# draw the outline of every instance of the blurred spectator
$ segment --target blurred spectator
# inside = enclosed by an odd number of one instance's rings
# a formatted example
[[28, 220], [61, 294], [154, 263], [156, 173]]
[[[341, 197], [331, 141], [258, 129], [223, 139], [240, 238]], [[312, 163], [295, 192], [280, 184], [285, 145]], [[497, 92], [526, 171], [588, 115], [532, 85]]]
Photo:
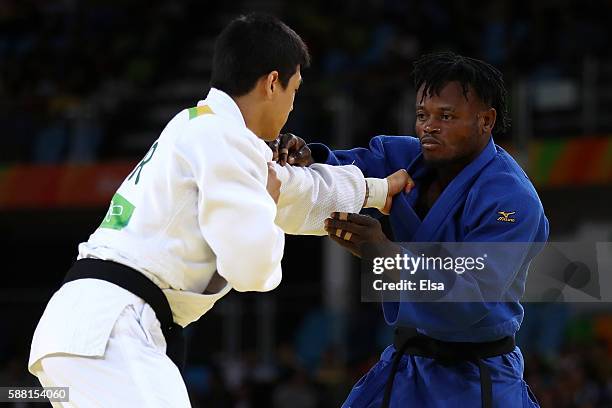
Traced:
[[[147, 129], [147, 114], [134, 105], [145, 103], [152, 108], [163, 103], [164, 94], [157, 91], [183, 73], [186, 67], [205, 56], [194, 55], [188, 44], [213, 37], [215, 24], [215, 7], [222, 10], [220, 5], [202, 5], [195, 1], [176, 2], [132, 0], [111, 4], [94, 0], [75, 2], [55, 0], [46, 2], [3, 0], [0, 9], [0, 122], [8, 135], [1, 142], [2, 162], [29, 161], [54, 162], [95, 160], [105, 153], [122, 156], [118, 141], [136, 129]], [[322, 111], [339, 94], [345, 94], [353, 101], [361, 101], [354, 106], [355, 129], [363, 140], [382, 131], [388, 134], [397, 133], [397, 121], [393, 116], [397, 101], [410, 85], [411, 62], [421, 53], [447, 48], [487, 60], [503, 70], [510, 90], [513, 82], [521, 78], [557, 78], [571, 76], [580, 81], [582, 59], [588, 57], [611, 58], [606, 40], [612, 33], [612, 28], [605, 18], [612, 12], [612, 2], [591, 1], [539, 2], [500, 0], [489, 2], [478, 0], [462, 3], [440, 0], [421, 2], [385, 1], [347, 2], [336, 0], [317, 0], [290, 6], [279, 3], [273, 10], [288, 20], [306, 39], [316, 62], [306, 75], [310, 89], [303, 98], [314, 102], [301, 104], [311, 121], [321, 122], [316, 129], [310, 122], [302, 127], [315, 132], [333, 127]], [[249, 1], [234, 4], [234, 13], [250, 9]], [[200, 66], [202, 81], [206, 81], [206, 64]], [[202, 25], [200, 10], [205, 7], [206, 27]], [[218, 13], [218, 24], [222, 24], [227, 14]], [[194, 100], [204, 90], [194, 89]]]
[[[187, 72], [199, 79], [198, 86], [207, 82], [206, 50], [194, 45], [210, 42], [228, 16], [267, 5], [305, 38], [313, 56], [314, 65], [303, 74], [306, 84], [297, 100], [290, 128], [315, 141], [331, 137], [334, 127], [334, 109], [339, 100], [351, 102], [351, 131], [355, 144], [364, 143], [374, 134], [410, 133], [409, 126], [399, 129], [397, 116], [410, 107], [402, 103], [410, 95], [412, 61], [422, 53], [447, 48], [491, 62], [504, 71], [509, 90], [520, 79], [567, 78], [580, 83], [582, 62], [586, 57], [612, 62], [608, 44], [612, 34], [612, 2], [593, 0], [542, 1], [512, 0], [453, 2], [449, 0], [415, 1], [394, 0], [349, 2], [338, 0], [316, 0], [305, 2], [228, 2], [224, 4], [187, 0], [182, 2], [133, 0], [119, 2], [47, 0], [0, 0], [0, 165], [24, 162], [52, 163], [93, 161], [119, 157], [140, 158], [147, 148], [130, 151], [123, 142], [130, 134], [145, 129], [155, 138], [161, 129], [150, 123], [151, 113], [160, 109], [166, 122], [168, 105], [174, 113], [192, 103], [205, 91], [187, 83], [187, 96], [180, 100], [169, 94], [181, 91], [172, 81]], [[263, 361], [253, 352], [201, 362], [187, 369], [186, 378], [194, 407], [338, 407], [359, 377], [375, 362], [392, 334], [374, 306], [362, 304], [345, 317], [334, 316], [315, 304], [310, 313], [297, 315], [290, 301], [284, 304], [299, 328], [291, 333], [291, 341], [279, 345], [274, 361]], [[612, 407], [612, 316], [573, 317], [566, 305], [526, 305], [526, 317], [517, 340], [525, 353], [525, 377], [544, 408]], [[8, 333], [3, 339], [0, 384], [38, 385], [23, 367], [27, 358], [9, 340], [18, 333]], [[338, 349], [332, 328], [341, 323], [346, 326], [347, 349]], [[289, 325], [286, 320], [278, 319], [277, 326]], [[601, 92], [608, 85], [596, 83]]]
[[288, 379], [278, 385], [273, 394], [273, 408], [284, 408], [288, 407], [297, 408], [317, 408], [318, 396], [316, 391], [310, 383], [309, 376], [302, 370], [295, 370], [289, 374]]

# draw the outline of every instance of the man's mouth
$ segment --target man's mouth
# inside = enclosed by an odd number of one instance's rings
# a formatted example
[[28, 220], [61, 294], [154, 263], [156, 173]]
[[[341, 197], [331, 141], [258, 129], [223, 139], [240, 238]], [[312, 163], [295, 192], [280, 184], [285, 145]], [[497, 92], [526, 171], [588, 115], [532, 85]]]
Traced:
[[426, 136], [420, 139], [420, 140], [422, 147], [423, 148], [427, 150], [431, 150], [435, 149], [440, 146], [440, 142], [436, 139], [430, 136]]

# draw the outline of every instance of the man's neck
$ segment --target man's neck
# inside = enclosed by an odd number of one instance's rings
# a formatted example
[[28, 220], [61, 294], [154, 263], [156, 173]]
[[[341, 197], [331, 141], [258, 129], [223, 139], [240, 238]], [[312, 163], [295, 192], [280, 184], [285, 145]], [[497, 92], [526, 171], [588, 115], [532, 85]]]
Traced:
[[261, 114], [260, 110], [256, 108], [257, 105], [253, 99], [253, 97], [251, 94], [247, 94], [239, 97], [232, 97], [232, 98], [238, 107], [244, 119], [246, 125], [248, 129], [252, 131], [256, 136], [263, 139], [262, 134], [263, 134], [262, 129], [260, 125], [261, 121]]
[[459, 163], [454, 163], [444, 166], [432, 168], [428, 176], [423, 179], [422, 183], [419, 187], [419, 193], [417, 201], [415, 204], [415, 210], [418, 216], [423, 220], [429, 211], [448, 185], [461, 171], [467, 164], [459, 165]]
[[434, 172], [435, 174], [435, 182], [443, 191], [446, 187], [469, 163], [468, 161], [462, 161], [450, 163], [447, 165], [436, 168]]
[[435, 183], [443, 189], [466, 167], [476, 159], [483, 151], [488, 143], [488, 138], [477, 151], [468, 156], [449, 163], [446, 163], [434, 169], [435, 179]]

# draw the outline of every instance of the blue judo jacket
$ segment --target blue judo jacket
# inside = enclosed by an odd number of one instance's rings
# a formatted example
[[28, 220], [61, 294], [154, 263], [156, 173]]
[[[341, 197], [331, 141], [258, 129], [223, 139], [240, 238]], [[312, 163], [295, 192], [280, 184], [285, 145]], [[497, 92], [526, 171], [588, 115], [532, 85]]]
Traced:
[[[389, 220], [396, 241], [405, 242], [537, 243], [547, 241], [549, 228], [540, 199], [526, 174], [510, 155], [494, 143], [492, 137], [484, 150], [450, 182], [422, 221], [414, 210], [418, 197], [418, 189], [395, 196]], [[486, 342], [514, 335], [519, 329], [524, 311], [518, 300], [522, 295], [528, 267], [537, 250], [527, 250], [523, 250], [503, 259], [493, 259], [485, 277], [477, 274], [466, 275], [456, 282], [464, 294], [487, 290], [487, 298], [498, 297], [504, 302], [458, 302], [454, 303], [418, 302], [383, 302], [383, 313], [388, 324], [418, 328], [419, 332], [440, 340], [466, 342]], [[394, 384], [391, 407], [476, 407], [480, 405], [480, 388], [477, 366], [469, 362], [458, 366], [444, 367], [432, 360], [423, 357], [403, 356]], [[383, 178], [400, 169], [405, 169], [418, 187], [428, 171], [423, 159], [419, 139], [408, 136], [377, 136], [371, 140], [369, 147], [332, 151], [325, 145], [316, 143], [308, 144], [316, 161], [334, 165], [354, 164], [368, 177]], [[522, 378], [524, 360], [517, 347], [513, 353], [485, 360], [492, 373], [494, 402], [501, 407], [536, 406]], [[389, 345], [376, 366], [358, 382], [345, 403], [345, 407], [378, 407], [380, 403], [394, 347]], [[513, 222], [500, 221], [500, 212], [512, 213]]]

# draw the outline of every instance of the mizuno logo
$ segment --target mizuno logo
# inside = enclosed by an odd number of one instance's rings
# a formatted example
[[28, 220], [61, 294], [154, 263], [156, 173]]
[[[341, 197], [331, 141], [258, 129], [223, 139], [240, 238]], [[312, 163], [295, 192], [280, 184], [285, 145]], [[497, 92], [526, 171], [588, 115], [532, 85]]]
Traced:
[[496, 221], [509, 222], [516, 222], [516, 220], [515, 218], [511, 218], [509, 217], [517, 212], [510, 212], [498, 211], [498, 214], [502, 215], [496, 219], [498, 220]]

